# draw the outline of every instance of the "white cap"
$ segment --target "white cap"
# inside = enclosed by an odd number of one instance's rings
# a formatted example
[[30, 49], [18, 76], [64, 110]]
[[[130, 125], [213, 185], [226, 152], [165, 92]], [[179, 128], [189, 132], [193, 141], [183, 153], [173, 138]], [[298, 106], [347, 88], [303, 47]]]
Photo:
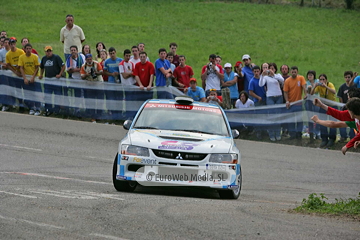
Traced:
[[232, 67], [231, 63], [226, 63], [224, 66], [224, 68], [231, 68]]
[[246, 54], [242, 56], [242, 60], [247, 59], [251, 59], [250, 55]]

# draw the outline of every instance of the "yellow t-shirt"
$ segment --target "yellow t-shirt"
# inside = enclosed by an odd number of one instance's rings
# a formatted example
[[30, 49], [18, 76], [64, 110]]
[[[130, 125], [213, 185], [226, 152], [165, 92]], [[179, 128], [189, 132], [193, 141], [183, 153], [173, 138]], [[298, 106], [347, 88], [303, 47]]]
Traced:
[[[336, 97], [334, 93], [330, 92], [326, 87], [318, 86], [315, 89], [315, 93], [319, 93], [319, 96], [323, 98], [330, 99], [328, 100], [336, 101]], [[328, 81], [327, 86], [330, 88], [335, 90], [335, 89], [334, 85], [330, 82], [329, 83]]]
[[[35, 71], [36, 67], [40, 65], [38, 60], [38, 56], [34, 54], [30, 53], [32, 54], [28, 57], [27, 58], [26, 54], [20, 56], [19, 59], [18, 64], [19, 66], [23, 66], [25, 74], [28, 75], [33, 75]], [[37, 76], [39, 73], [38, 71], [38, 73]]]
[[7, 52], [6, 57], [6, 63], [9, 63], [11, 66], [16, 67], [18, 66], [18, 61], [20, 56], [24, 54], [25, 54], [23, 50], [18, 48], [17, 48], [15, 52], [14, 52], [10, 50]]

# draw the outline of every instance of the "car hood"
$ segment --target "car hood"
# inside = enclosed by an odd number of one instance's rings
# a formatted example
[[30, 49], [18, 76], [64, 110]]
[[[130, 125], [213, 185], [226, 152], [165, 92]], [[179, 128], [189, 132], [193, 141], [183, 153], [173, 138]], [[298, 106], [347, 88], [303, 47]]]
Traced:
[[190, 132], [182, 131], [154, 130], [141, 130], [131, 129], [128, 133], [128, 140], [132, 146], [133, 145], [162, 150], [175, 151], [193, 152], [200, 153], [228, 153], [232, 147], [233, 143], [233, 139], [229, 137], [223, 136], [199, 133], [194, 133]]

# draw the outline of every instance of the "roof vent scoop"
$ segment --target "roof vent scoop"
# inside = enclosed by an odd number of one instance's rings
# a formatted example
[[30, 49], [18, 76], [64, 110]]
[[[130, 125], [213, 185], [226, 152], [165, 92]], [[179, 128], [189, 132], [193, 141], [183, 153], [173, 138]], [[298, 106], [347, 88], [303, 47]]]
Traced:
[[191, 97], [187, 96], [183, 95], [185, 96], [179, 96], [175, 98], [177, 104], [186, 105], [191, 105], [194, 101]]

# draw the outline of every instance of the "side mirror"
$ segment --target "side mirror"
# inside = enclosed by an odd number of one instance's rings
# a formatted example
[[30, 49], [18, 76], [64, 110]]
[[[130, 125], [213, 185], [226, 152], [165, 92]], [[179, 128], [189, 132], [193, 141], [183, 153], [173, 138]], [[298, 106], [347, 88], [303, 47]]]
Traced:
[[240, 134], [238, 130], [236, 129], [232, 129], [232, 134], [234, 139], [238, 138]]
[[123, 127], [125, 130], [129, 130], [132, 123], [132, 120], [127, 120], [123, 123]]

